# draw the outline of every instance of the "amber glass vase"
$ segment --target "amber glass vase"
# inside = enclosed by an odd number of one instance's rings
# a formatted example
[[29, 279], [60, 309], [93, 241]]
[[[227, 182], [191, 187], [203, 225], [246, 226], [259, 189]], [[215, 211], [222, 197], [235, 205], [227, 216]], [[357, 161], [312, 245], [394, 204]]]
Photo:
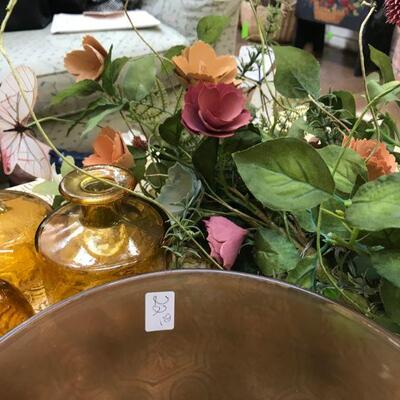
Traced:
[[19, 290], [7, 282], [0, 279], [0, 336], [4, 334], [29, 318], [34, 314], [34, 312], [31, 306], [24, 296], [19, 291]]
[[45, 217], [51, 212], [51, 208], [46, 202], [35, 196], [20, 192], [4, 190], [0, 192], [0, 278], [15, 286], [26, 298], [36, 312], [46, 307], [47, 301], [41, 274], [40, 261], [35, 249], [35, 234], [38, 227]]
[[[81, 291], [101, 284], [128, 276], [165, 269], [165, 257], [162, 245], [164, 234], [164, 221], [160, 213], [147, 202], [129, 194], [125, 191], [74, 170], [64, 178], [60, 185], [60, 191], [70, 203], [62, 207], [45, 221], [37, 232], [37, 247], [43, 259], [43, 275], [46, 290], [50, 303], [54, 303]], [[130, 189], [134, 188], [134, 178], [128, 171], [114, 166], [93, 166], [85, 169], [92, 175]]]

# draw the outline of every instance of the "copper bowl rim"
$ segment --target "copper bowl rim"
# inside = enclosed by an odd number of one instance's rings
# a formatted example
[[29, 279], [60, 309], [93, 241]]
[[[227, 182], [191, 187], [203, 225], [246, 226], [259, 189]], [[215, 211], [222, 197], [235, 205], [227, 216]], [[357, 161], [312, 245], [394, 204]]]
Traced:
[[86, 290], [47, 308], [22, 323], [1, 337], [0, 338], [0, 346], [4, 346], [7, 342], [31, 326], [38, 323], [43, 318], [50, 314], [61, 312], [64, 307], [77, 302], [96, 293], [108, 290], [112, 288], [125, 285], [129, 285], [133, 282], [146, 280], [154, 276], [155, 277], [174, 275], [206, 275], [218, 277], [227, 276], [245, 279], [251, 281], [263, 282], [267, 285], [271, 285], [296, 292], [300, 295], [312, 298], [328, 306], [334, 307], [334, 311], [371, 331], [388, 341], [400, 351], [400, 338], [359, 313], [345, 306], [314, 293], [279, 280], [269, 278], [262, 276], [230, 271], [226, 271], [199, 269], [182, 269], [180, 270], [175, 270], [149, 273], [122, 279], [115, 281]]

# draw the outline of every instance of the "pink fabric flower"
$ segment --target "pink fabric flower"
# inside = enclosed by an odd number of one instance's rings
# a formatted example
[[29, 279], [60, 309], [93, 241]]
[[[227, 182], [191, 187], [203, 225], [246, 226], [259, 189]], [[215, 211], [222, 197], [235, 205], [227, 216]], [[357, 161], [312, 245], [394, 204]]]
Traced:
[[215, 216], [209, 219], [204, 221], [208, 233], [207, 240], [211, 249], [211, 257], [212, 257], [227, 269], [231, 269], [240, 251], [240, 249], [244, 239], [248, 232], [244, 229], [235, 224], [225, 217]]
[[216, 84], [200, 82], [197, 84], [189, 87], [185, 96], [185, 102], [182, 114], [182, 121], [186, 128], [193, 133], [198, 134], [215, 137], [227, 137], [232, 136], [236, 130], [248, 124], [251, 119], [251, 114], [244, 108], [246, 99], [242, 91], [232, 84], [228, 84], [220, 83]]

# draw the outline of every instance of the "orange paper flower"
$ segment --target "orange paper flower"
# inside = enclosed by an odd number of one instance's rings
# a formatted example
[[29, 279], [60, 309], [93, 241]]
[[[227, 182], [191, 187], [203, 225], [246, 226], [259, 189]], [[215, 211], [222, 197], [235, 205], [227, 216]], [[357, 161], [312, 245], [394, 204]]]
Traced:
[[343, 146], [350, 148], [359, 154], [366, 162], [368, 173], [368, 178], [370, 181], [384, 175], [388, 175], [398, 171], [398, 166], [395, 158], [387, 149], [385, 144], [375, 140], [369, 140], [365, 139], [361, 140], [353, 139], [349, 141], [348, 137], [344, 137], [343, 142]]
[[190, 47], [186, 48], [180, 56], [176, 56], [172, 58], [172, 61], [175, 65], [177, 73], [189, 84], [201, 81], [215, 83], [233, 83], [237, 74], [237, 65], [235, 57], [226, 55], [224, 56], [217, 56], [213, 48], [209, 45], [201, 41], [197, 41]]
[[80, 81], [85, 79], [96, 80], [100, 77], [104, 69], [105, 60], [107, 56], [107, 52], [99, 42], [93, 37], [89, 35], [85, 35], [82, 41], [83, 50], [75, 50], [67, 53], [64, 59], [64, 63], [66, 70], [76, 77], [76, 81]]
[[84, 166], [103, 164], [109, 164], [122, 167], [128, 169], [134, 165], [134, 160], [132, 155], [129, 151], [119, 132], [116, 131], [109, 127], [102, 128], [93, 145], [94, 152], [95, 153], [85, 158], [83, 162]]

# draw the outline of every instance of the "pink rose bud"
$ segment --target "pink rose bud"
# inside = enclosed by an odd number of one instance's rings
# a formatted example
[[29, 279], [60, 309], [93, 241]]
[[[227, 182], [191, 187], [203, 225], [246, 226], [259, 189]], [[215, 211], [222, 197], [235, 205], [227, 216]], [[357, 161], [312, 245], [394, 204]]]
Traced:
[[192, 133], [215, 137], [226, 137], [233, 136], [235, 131], [249, 123], [251, 119], [251, 114], [244, 108], [246, 99], [242, 91], [232, 84], [228, 84], [220, 83], [216, 84], [200, 82], [197, 84], [189, 87], [185, 96], [185, 100], [182, 115], [182, 122], [188, 130]]
[[218, 216], [214, 216], [207, 220], [204, 221], [208, 234], [207, 239], [211, 249], [211, 256], [218, 262], [223, 265], [225, 269], [231, 269], [234, 264], [239, 252], [244, 239], [249, 232], [235, 224], [225, 217]]

